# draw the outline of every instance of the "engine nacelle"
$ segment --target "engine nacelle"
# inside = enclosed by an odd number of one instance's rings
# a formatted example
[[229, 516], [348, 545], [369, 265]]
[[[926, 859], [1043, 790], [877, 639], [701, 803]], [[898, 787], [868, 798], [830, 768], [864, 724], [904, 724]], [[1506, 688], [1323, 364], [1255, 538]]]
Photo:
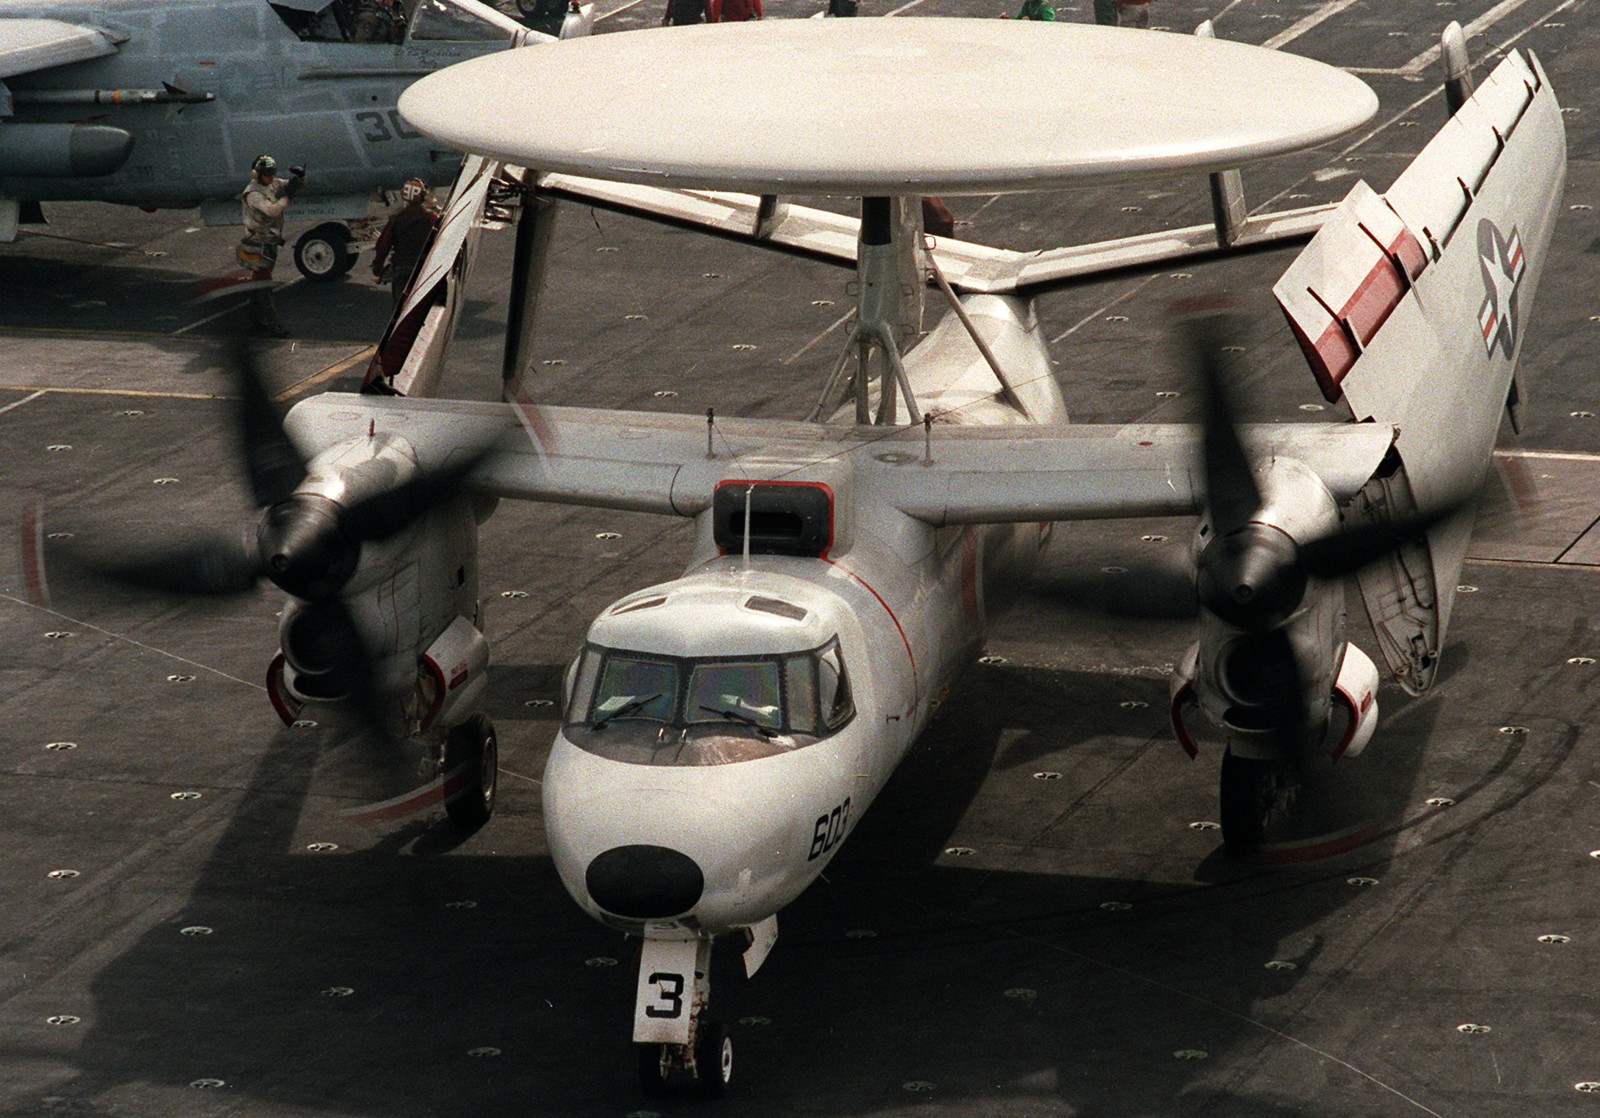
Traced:
[[435, 725], [448, 727], [460, 722], [466, 714], [476, 710], [486, 685], [490, 654], [489, 644], [481, 631], [466, 617], [458, 616], [419, 659], [419, 729], [426, 730]]
[[[280, 717], [292, 724], [306, 702], [337, 703], [365, 683], [374, 701], [362, 705], [392, 729], [408, 733], [448, 728], [468, 718], [481, 698], [489, 658], [488, 645], [479, 628], [477, 529], [492, 506], [464, 494], [436, 506], [392, 536], [366, 540], [351, 554], [352, 569], [340, 576], [333, 591], [310, 592], [315, 601], [290, 596], [279, 622], [280, 651], [268, 673], [269, 696]], [[341, 509], [404, 482], [415, 469], [414, 455], [403, 439], [382, 436], [355, 439], [330, 447], [314, 460], [296, 498], [308, 494]]]
[[1379, 683], [1379, 674], [1375, 663], [1356, 646], [1347, 644], [1345, 654], [1333, 693], [1334, 707], [1344, 712], [1347, 722], [1339, 738], [1334, 742], [1332, 753], [1335, 760], [1343, 756], [1358, 756], [1376, 731], [1378, 719], [1377, 691]]
[[[1337, 715], [1329, 719], [1326, 738], [1333, 759], [1359, 755], [1373, 736], [1378, 722], [1377, 694], [1379, 674], [1374, 662], [1357, 646], [1347, 643], [1330, 698], [1332, 709]], [[1192, 759], [1198, 756], [1198, 745], [1187, 724], [1188, 715], [1202, 706], [1195, 684], [1199, 665], [1200, 644], [1196, 643], [1187, 649], [1169, 681], [1169, 717], [1176, 740]], [[1234, 728], [1218, 722], [1229, 738], [1230, 748], [1245, 754]]]

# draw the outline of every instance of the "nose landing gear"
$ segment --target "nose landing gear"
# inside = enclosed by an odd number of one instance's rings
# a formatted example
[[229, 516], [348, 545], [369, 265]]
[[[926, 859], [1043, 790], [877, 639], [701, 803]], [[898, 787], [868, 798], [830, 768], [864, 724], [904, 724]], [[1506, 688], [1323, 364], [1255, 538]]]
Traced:
[[733, 1068], [733, 1045], [725, 1026], [709, 1019], [711, 938], [703, 937], [685, 940], [645, 939], [640, 955], [633, 1039], [637, 1045], [640, 1088], [649, 1096], [658, 1096], [674, 1083], [683, 1082], [708, 1098], [720, 1098], [728, 1092]]

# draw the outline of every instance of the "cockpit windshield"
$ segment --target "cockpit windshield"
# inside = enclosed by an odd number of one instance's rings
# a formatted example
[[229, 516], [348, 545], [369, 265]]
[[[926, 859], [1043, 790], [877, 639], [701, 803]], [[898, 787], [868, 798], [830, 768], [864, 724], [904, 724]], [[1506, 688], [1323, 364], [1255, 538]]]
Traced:
[[675, 658], [589, 645], [578, 658], [564, 721], [564, 734], [581, 748], [612, 759], [642, 764], [681, 765], [725, 764], [788, 752], [814, 743], [843, 727], [855, 713], [839, 644], [836, 639], [815, 650], [785, 655], [715, 658]]
[[414, 41], [458, 42], [508, 42], [512, 25], [495, 24], [498, 13], [475, 3], [458, 0], [271, 0], [272, 9], [303, 40], [321, 42], [384, 43], [399, 44], [409, 36]]
[[457, 3], [452, 0], [415, 0], [415, 6], [410, 15], [410, 37], [417, 41], [488, 42], [506, 42], [509, 37], [506, 29], [497, 25], [473, 9], [475, 5]]

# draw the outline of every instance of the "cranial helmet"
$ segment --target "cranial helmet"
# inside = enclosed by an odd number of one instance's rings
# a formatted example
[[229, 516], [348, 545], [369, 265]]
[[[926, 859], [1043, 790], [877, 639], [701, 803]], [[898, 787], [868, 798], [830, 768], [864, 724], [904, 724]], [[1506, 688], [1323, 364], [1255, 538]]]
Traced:
[[257, 157], [253, 165], [253, 171], [257, 173], [275, 174], [277, 167], [276, 160], [270, 155], [264, 154]]
[[427, 190], [426, 184], [419, 178], [413, 177], [404, 183], [401, 190], [401, 198], [408, 203], [417, 202], [423, 199]]

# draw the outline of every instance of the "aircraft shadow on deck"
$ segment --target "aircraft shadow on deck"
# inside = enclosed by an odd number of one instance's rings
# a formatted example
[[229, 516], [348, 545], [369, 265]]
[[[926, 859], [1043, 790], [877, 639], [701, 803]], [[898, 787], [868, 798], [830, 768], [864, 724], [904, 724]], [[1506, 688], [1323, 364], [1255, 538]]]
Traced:
[[[968, 868], [942, 851], [990, 775], [1050, 755], [1058, 765], [1127, 732], [1108, 716], [1062, 725], [1061, 700], [1106, 684], [1094, 674], [979, 665], [966, 677], [819, 884], [783, 913], [783, 944], [752, 983], [734, 979], [735, 951], [719, 953], [719, 1014], [738, 1025], [742, 1083], [721, 1114], [886, 1113], [901, 1110], [921, 1092], [955, 1112], [1007, 1112], [1030, 1101], [1050, 1112], [1088, 1115], [1172, 1112], [1225, 1093], [1230, 1115], [1304, 1114], [1304, 1097], [1242, 1097], [1229, 1085], [1267, 1057], [1316, 1060], [1274, 1040], [1272, 1024], [1322, 950], [1315, 928], [1358, 895], [1346, 882], [1356, 871], [1379, 876], [1407, 832], [1400, 820], [1373, 844], [1328, 862], [1278, 868], [1207, 854], [1155, 881], [1070, 870], [1105, 863], [1104, 851], [1059, 851], [1066, 873]], [[631, 999], [629, 946], [575, 909], [544, 856], [417, 852], [448, 849], [432, 821], [399, 825], [373, 847], [353, 853], [308, 853], [298, 827], [329, 747], [314, 733], [283, 731], [261, 761], [179, 914], [154, 926], [93, 981], [93, 1023], [76, 1054], [76, 1098], [114, 1097], [130, 1084], [180, 1088], [213, 1077], [257, 1114], [285, 1110], [364, 1115], [590, 1114], [638, 1109], [626, 1029]], [[1422, 700], [1388, 712], [1382, 802], [1406, 802], [1439, 705]], [[548, 687], [559, 665], [526, 665], [496, 691], [503, 697]], [[1127, 809], [1108, 846], [1136, 845], [1150, 821]], [[490, 829], [538, 826], [530, 814], [501, 814]], [[38, 1098], [7, 1112], [37, 1114]], [[1164, 681], [1133, 680], [1153, 693]], [[1264, 970], [1273, 959], [1297, 969]]]

